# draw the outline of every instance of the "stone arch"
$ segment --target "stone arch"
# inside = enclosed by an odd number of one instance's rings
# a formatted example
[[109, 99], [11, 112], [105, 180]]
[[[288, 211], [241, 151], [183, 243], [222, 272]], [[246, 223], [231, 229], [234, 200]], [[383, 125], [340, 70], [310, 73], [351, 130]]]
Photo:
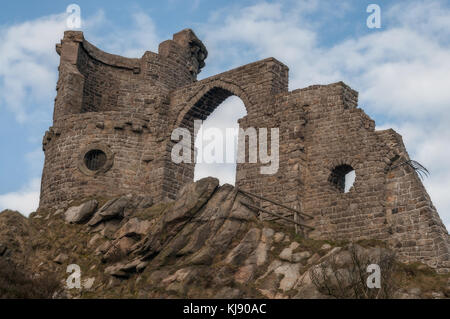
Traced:
[[360, 161], [357, 159], [355, 159], [346, 157], [344, 158], [335, 159], [331, 160], [328, 160], [324, 166], [325, 169], [331, 171], [334, 167], [342, 165], [349, 165], [353, 167], [356, 170], [360, 168]]
[[231, 82], [218, 79], [204, 85], [194, 92], [191, 96], [187, 98], [186, 102], [177, 118], [175, 127], [184, 127], [190, 119], [205, 119], [224, 101], [229, 97], [234, 95], [240, 98], [243, 102], [246, 108], [248, 114], [249, 114], [253, 104], [248, 95], [240, 86]]
[[204, 120], [223, 102], [230, 96], [236, 96], [242, 100], [248, 115], [251, 115], [250, 110], [255, 110], [251, 106], [253, 105], [247, 93], [239, 85], [220, 79], [214, 79], [202, 85], [198, 84], [199, 88], [193, 91], [185, 100], [180, 108], [179, 114], [177, 115], [174, 128], [183, 128], [189, 130], [191, 135], [191, 163], [182, 162], [177, 164], [170, 160], [171, 151], [176, 142], [172, 140], [168, 141], [167, 148], [169, 159], [166, 168], [166, 181], [174, 185], [173, 189], [168, 191], [169, 198], [174, 197], [182, 185], [193, 181], [195, 168], [195, 160], [194, 145], [197, 133], [194, 130], [194, 120]]

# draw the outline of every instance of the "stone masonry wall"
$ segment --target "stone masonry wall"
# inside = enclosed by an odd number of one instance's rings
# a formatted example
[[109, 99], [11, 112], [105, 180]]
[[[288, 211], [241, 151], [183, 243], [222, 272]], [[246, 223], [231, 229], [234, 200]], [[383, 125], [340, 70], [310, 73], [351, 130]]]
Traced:
[[[129, 193], [151, 195], [157, 201], [173, 200], [182, 187], [193, 180], [195, 163], [174, 163], [171, 159], [171, 150], [176, 141], [171, 141], [171, 132], [178, 127], [187, 128], [195, 138], [194, 119], [205, 120], [228, 96], [237, 95], [244, 103], [248, 114], [238, 121], [241, 128], [279, 128], [279, 169], [275, 174], [261, 175], [262, 163], [237, 163], [236, 186], [248, 191], [283, 202], [312, 216], [300, 220], [315, 229], [303, 233], [308, 237], [334, 239], [378, 239], [388, 241], [406, 259], [419, 260], [439, 269], [449, 269], [449, 236], [416, 172], [404, 163], [409, 158], [400, 136], [392, 130], [376, 131], [374, 122], [357, 105], [358, 93], [341, 82], [328, 85], [316, 85], [292, 91], [288, 91], [288, 67], [273, 58], [259, 61], [198, 81], [197, 77], [207, 56], [206, 48], [190, 29], [174, 34], [173, 39], [162, 42], [157, 53], [147, 52], [139, 59], [130, 59], [106, 53], [86, 41], [81, 32], [67, 31], [57, 50], [61, 57], [52, 127], [46, 132], [43, 142], [45, 157], [41, 191], [40, 210], [66, 206], [71, 202], [90, 197], [111, 197]], [[343, 190], [343, 175], [355, 169], [356, 181], [348, 193]], [[262, 207], [279, 212], [280, 208], [264, 202]]]

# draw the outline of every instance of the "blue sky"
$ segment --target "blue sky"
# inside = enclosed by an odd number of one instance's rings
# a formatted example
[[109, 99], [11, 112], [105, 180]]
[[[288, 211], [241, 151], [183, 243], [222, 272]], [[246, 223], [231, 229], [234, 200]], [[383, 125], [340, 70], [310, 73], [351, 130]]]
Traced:
[[[314, 84], [325, 84], [342, 80], [360, 92], [359, 104], [377, 123], [377, 129], [392, 127], [402, 134], [411, 157], [425, 165], [431, 172], [431, 177], [425, 180], [425, 184], [446, 225], [450, 226], [450, 169], [447, 164], [450, 153], [450, 36], [450, 2], [445, 0], [379, 1], [320, 1], [316, 0], [294, 1], [181, 1], [177, 0], [161, 1], [23, 1], [3, 1], [0, 14], [0, 144], [2, 151], [0, 158], [0, 209], [13, 208], [27, 214], [37, 206], [43, 158], [41, 147], [42, 136], [51, 124], [57, 76], [58, 57], [54, 48], [66, 28], [66, 7], [72, 3], [78, 4], [82, 9], [83, 30], [88, 40], [105, 51], [131, 57], [139, 57], [147, 50], [156, 51], [159, 43], [171, 37], [173, 33], [188, 27], [193, 29], [209, 50], [206, 66], [200, 75], [200, 79], [237, 66], [272, 56], [290, 67], [290, 90]], [[209, 125], [223, 127], [231, 126], [245, 110], [239, 100], [231, 98], [209, 118]], [[382, 29], [368, 29], [366, 8], [369, 3], [377, 3], [381, 8]], [[198, 168], [196, 177], [218, 172], [222, 181], [233, 181], [233, 166], [219, 168], [203, 166]]]

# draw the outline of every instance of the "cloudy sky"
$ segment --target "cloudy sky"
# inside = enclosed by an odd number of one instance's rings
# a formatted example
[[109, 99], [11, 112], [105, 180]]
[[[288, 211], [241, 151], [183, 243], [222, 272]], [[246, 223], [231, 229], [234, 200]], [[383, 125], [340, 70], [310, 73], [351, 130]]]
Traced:
[[[66, 7], [73, 2], [81, 6], [82, 26], [86, 38], [100, 48], [109, 52], [130, 57], [140, 57], [146, 50], [157, 51], [158, 42], [171, 38], [172, 34], [187, 27], [192, 28], [208, 48], [210, 53], [200, 79], [241, 65], [272, 56], [290, 67], [290, 90], [314, 84], [326, 84], [342, 80], [360, 92], [359, 104], [377, 123], [377, 129], [394, 128], [402, 135], [411, 157], [427, 167], [432, 173], [424, 182], [446, 225], [450, 227], [450, 167], [448, 163], [450, 148], [450, 3], [444, 0], [426, 1], [363, 0], [345, 1], [209, 1], [205, 0], [133, 1], [126, 4], [122, 1], [15, 1], [3, 1], [0, 14], [0, 144], [2, 151], [0, 158], [0, 209], [13, 208], [27, 215], [37, 207], [41, 172], [44, 158], [41, 149], [42, 136], [51, 123], [57, 76], [58, 57], [54, 48], [66, 29]], [[237, 119], [245, 115], [245, 109], [239, 98], [229, 98], [208, 120], [210, 126], [233, 127]], [[224, 182], [234, 182], [234, 165], [222, 166], [198, 166], [195, 176], [216, 175]], [[369, 29], [366, 24], [367, 15], [366, 8], [371, 2], [381, 6], [381, 29]]]

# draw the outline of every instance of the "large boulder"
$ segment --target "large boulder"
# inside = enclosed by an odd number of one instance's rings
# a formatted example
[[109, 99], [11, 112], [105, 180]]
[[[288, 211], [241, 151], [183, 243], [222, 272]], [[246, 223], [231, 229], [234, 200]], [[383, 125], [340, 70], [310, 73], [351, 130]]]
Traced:
[[131, 196], [127, 195], [117, 198], [113, 199], [109, 201], [99, 209], [88, 223], [89, 226], [95, 226], [102, 222], [117, 218], [123, 218], [124, 211], [130, 202]]
[[162, 216], [152, 233], [147, 235], [139, 252], [147, 257], [153, 256], [161, 250], [163, 246], [182, 230], [183, 228], [205, 204], [216, 190], [219, 185], [218, 179], [210, 177], [206, 177], [196, 182], [186, 185], [181, 191], [172, 208]]
[[90, 200], [78, 206], [70, 207], [65, 213], [65, 221], [69, 223], [78, 223], [76, 224], [82, 223], [88, 220], [94, 213], [97, 208], [98, 204], [99, 203], [95, 200]]

